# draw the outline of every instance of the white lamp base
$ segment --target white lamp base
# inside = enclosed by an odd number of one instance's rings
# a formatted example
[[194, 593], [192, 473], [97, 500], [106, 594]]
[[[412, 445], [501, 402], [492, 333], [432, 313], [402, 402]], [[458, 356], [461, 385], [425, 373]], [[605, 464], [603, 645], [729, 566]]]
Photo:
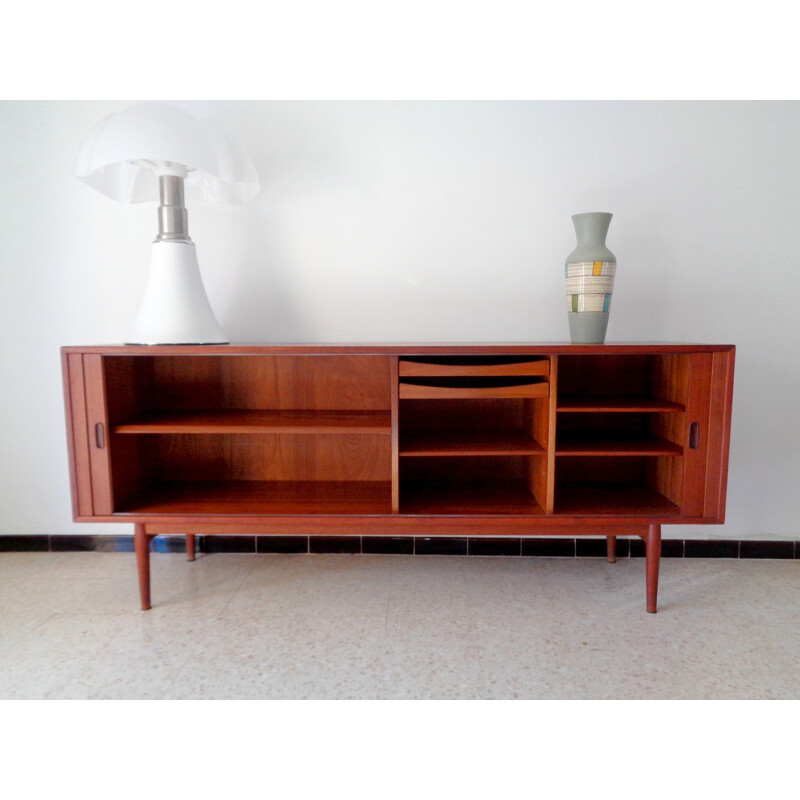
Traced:
[[210, 305], [201, 279], [194, 242], [161, 240], [153, 243], [151, 268], [132, 337], [126, 344], [156, 345], [161, 344], [225, 344], [229, 341], [218, 324]]

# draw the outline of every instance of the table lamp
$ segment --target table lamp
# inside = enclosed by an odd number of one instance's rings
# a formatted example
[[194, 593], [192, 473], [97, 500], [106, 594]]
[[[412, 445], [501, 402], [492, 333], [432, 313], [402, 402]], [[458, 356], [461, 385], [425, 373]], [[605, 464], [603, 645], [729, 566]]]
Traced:
[[223, 344], [228, 342], [213, 313], [202, 282], [194, 244], [189, 236], [185, 199], [238, 204], [247, 202], [258, 194], [260, 185], [254, 166], [245, 152], [236, 146], [213, 123], [199, 120], [183, 109], [169, 103], [150, 102], [139, 104], [101, 119], [89, 132], [76, 159], [75, 175], [88, 185], [115, 200], [132, 203], [158, 200], [158, 234], [153, 243], [151, 266], [132, 336], [126, 344]]

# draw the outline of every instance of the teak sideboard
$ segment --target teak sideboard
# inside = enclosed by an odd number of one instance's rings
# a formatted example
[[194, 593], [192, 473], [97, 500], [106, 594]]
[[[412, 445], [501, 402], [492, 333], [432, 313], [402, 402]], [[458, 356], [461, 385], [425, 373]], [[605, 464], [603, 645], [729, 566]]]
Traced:
[[613, 562], [616, 536], [640, 536], [646, 544], [646, 608], [656, 612], [662, 524], [724, 522], [735, 347], [728, 345], [646, 344], [583, 345], [551, 344], [405, 345], [253, 345], [64, 347], [62, 354], [74, 520], [133, 523], [142, 608], [150, 608], [149, 548], [152, 536], [183, 533], [193, 561], [196, 534], [523, 537], [562, 535], [604, 535]]

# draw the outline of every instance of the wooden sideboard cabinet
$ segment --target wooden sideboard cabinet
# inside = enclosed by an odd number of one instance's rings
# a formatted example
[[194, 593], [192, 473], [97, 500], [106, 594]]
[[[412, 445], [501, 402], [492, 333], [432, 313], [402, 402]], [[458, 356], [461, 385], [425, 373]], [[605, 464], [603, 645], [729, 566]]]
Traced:
[[157, 534], [184, 534], [192, 561], [196, 534], [515, 537], [597, 535], [606, 537], [611, 562], [617, 536], [639, 536], [646, 542], [646, 608], [656, 612], [662, 524], [723, 523], [724, 515], [735, 348], [729, 345], [644, 344], [606, 345], [527, 344], [409, 345], [261, 345], [64, 347], [62, 353], [74, 520], [134, 523], [142, 609], [150, 608], [149, 544]]

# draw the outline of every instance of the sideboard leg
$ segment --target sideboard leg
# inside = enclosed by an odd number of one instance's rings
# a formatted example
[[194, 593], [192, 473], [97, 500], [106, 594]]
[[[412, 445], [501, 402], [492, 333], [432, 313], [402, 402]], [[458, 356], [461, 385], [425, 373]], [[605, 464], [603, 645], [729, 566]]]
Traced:
[[616, 563], [616, 536], [607, 535], [607, 558], [609, 563]]
[[657, 524], [651, 524], [645, 539], [646, 549], [646, 587], [647, 611], [651, 613], [657, 613], [657, 601], [659, 570], [661, 551], [661, 526]]
[[186, 534], [186, 545], [187, 561], [195, 561], [195, 534]]
[[134, 537], [134, 544], [137, 563], [141, 605], [141, 610], [149, 610], [151, 607], [150, 596], [150, 568], [149, 564], [150, 542], [153, 537], [147, 534], [144, 524], [135, 524]]

